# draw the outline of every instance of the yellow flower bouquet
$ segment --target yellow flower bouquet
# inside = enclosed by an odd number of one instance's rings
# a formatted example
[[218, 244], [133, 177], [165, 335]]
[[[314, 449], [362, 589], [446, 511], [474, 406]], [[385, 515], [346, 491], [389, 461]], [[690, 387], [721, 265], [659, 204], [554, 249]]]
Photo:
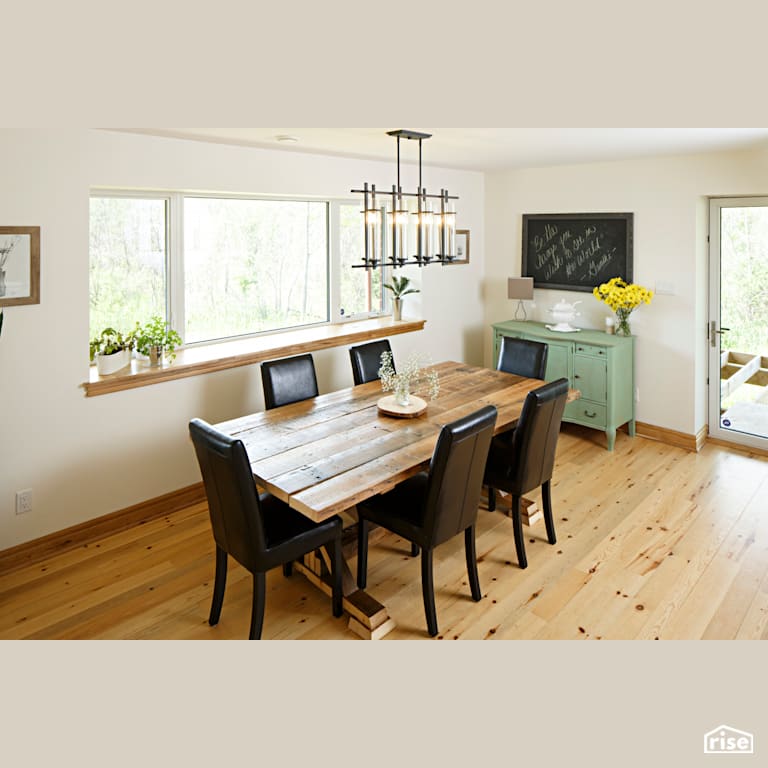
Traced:
[[654, 295], [652, 291], [636, 284], [628, 284], [621, 277], [616, 277], [593, 289], [593, 295], [607, 305], [616, 313], [617, 321], [616, 334], [626, 336], [632, 335], [629, 324], [629, 316], [634, 309], [641, 304], [649, 304]]

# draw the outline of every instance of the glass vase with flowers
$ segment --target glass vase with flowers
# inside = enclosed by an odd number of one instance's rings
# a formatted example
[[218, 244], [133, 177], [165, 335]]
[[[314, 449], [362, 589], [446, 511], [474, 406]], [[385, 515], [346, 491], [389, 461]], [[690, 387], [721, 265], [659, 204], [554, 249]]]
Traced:
[[640, 285], [628, 283], [619, 277], [615, 277], [593, 289], [593, 296], [602, 301], [616, 313], [616, 335], [631, 336], [631, 329], [629, 323], [629, 317], [632, 311], [642, 304], [650, 304], [653, 297], [654, 292]]

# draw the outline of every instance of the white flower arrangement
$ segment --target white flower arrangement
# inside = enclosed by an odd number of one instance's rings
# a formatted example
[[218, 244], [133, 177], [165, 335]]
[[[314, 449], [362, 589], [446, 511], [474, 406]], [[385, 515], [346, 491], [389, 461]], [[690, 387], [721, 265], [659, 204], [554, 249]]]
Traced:
[[395, 373], [393, 364], [392, 353], [386, 351], [381, 354], [381, 365], [378, 372], [384, 392], [392, 391], [397, 403], [404, 406], [409, 404], [410, 394], [422, 391], [433, 401], [439, 393], [439, 380], [438, 373], [433, 370], [426, 370], [422, 365], [419, 356], [414, 353], [409, 356], [399, 373]]

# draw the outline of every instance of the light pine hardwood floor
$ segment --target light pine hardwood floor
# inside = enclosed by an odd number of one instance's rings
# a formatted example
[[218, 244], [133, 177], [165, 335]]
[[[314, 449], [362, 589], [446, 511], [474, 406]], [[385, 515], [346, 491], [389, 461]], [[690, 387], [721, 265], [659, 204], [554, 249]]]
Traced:
[[[435, 583], [440, 639], [755, 639], [768, 638], [768, 458], [709, 444], [698, 455], [620, 432], [613, 454], [604, 449], [604, 436], [566, 424], [561, 435], [552, 494], [559, 543], [549, 546], [541, 522], [527, 530], [528, 570], [517, 568], [510, 520], [502, 514], [479, 508], [477, 546], [483, 600], [474, 604], [469, 597], [461, 535], [436, 550]], [[250, 614], [251, 576], [231, 560], [221, 621], [216, 628], [207, 626], [214, 566], [213, 546], [205, 504], [199, 504], [0, 577], [0, 638], [244, 639], [247, 635]], [[368, 591], [386, 605], [397, 626], [385, 639], [427, 639], [422, 603], [419, 559], [408, 557], [408, 544], [388, 532], [370, 544]], [[333, 619], [329, 599], [298, 574], [286, 579], [278, 568], [268, 575], [264, 639], [357, 639], [346, 627], [346, 618]]]

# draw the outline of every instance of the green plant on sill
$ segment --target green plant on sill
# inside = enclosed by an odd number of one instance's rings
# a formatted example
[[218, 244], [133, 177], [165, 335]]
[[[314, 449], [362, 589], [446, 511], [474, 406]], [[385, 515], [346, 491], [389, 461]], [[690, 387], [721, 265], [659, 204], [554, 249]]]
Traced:
[[391, 284], [384, 284], [383, 287], [391, 291], [393, 295], [396, 299], [409, 294], [421, 292], [420, 290], [410, 286], [410, 279], [406, 276], [398, 277], [393, 275]]
[[131, 350], [135, 344], [135, 334], [138, 328], [138, 322], [136, 328], [124, 335], [120, 332], [111, 327], [105, 328], [100, 335], [90, 341], [90, 360], [94, 361], [95, 356], [99, 354], [104, 355], [112, 355], [124, 350]]
[[176, 356], [175, 349], [183, 343], [179, 334], [168, 325], [161, 317], [156, 315], [151, 318], [148, 322], [141, 326], [137, 325], [134, 334], [136, 350], [141, 354], [150, 355], [150, 347], [156, 346], [164, 349], [170, 363]]

